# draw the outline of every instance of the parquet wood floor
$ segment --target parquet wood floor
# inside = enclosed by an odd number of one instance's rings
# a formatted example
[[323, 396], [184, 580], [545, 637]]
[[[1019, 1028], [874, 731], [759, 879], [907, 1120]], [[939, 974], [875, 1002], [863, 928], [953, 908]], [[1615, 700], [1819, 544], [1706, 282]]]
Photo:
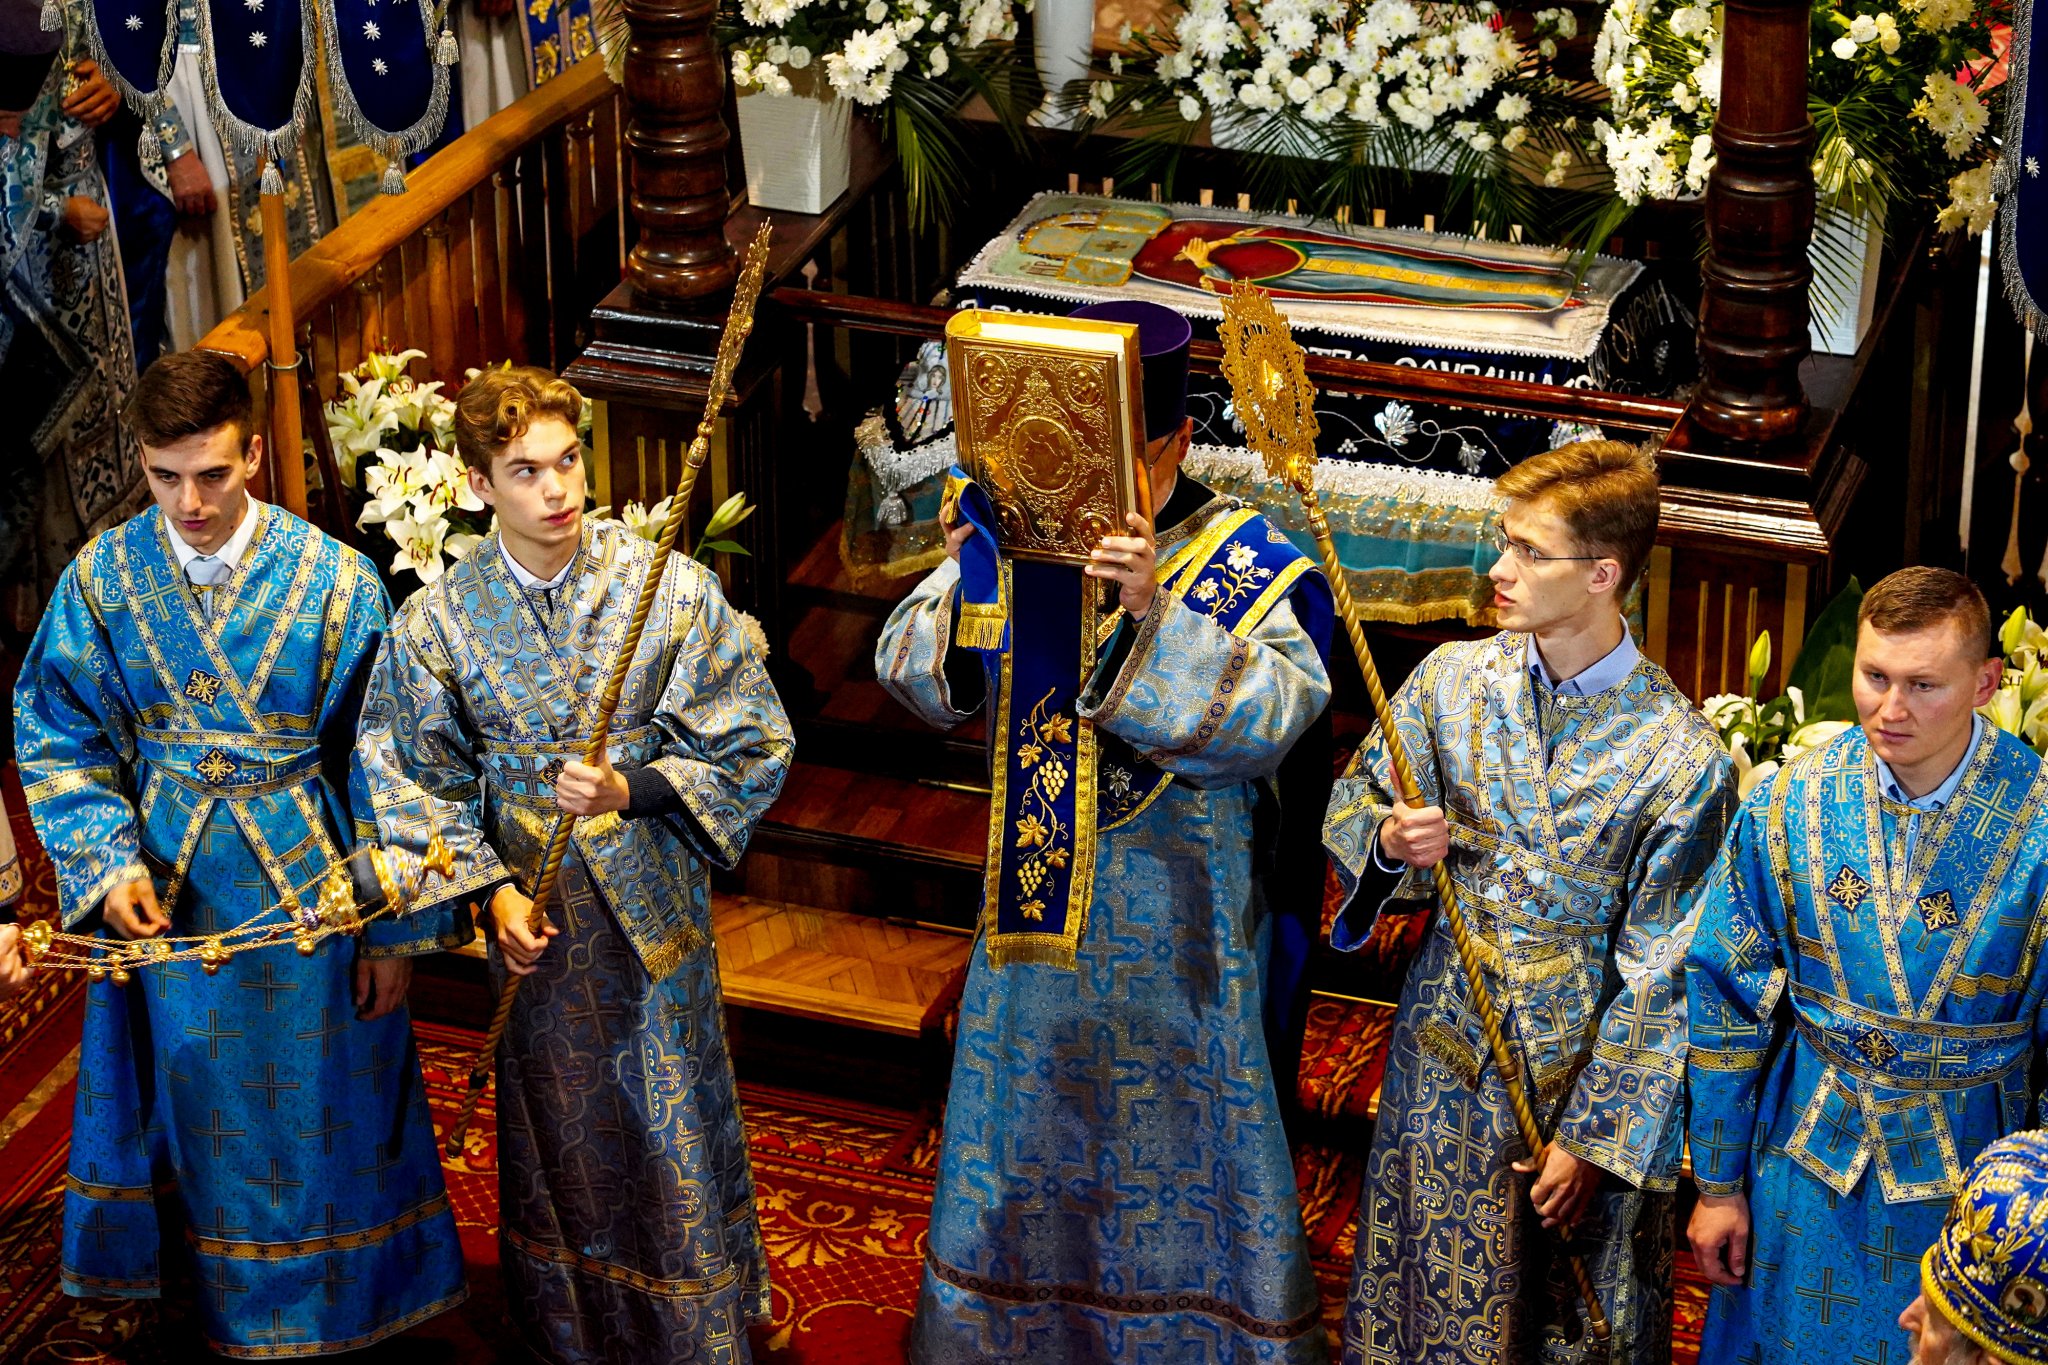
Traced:
[[790, 906], [721, 894], [713, 897], [713, 923], [724, 993], [729, 1003], [915, 1038], [931, 1025], [965, 967], [973, 941], [964, 936], [897, 924], [866, 915]]

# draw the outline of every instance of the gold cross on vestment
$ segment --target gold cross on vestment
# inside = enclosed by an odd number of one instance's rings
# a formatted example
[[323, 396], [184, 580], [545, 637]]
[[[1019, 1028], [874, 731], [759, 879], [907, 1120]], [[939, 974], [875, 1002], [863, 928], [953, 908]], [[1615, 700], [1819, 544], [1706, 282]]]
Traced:
[[193, 669], [182, 690], [186, 697], [203, 705], [212, 706], [224, 687], [223, 679], [202, 670]]

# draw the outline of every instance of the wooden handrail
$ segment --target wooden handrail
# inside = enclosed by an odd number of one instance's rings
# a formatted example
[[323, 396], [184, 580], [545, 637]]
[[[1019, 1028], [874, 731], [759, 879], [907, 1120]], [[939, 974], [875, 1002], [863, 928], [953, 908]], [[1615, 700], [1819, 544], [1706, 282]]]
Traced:
[[[409, 177], [405, 194], [376, 196], [336, 231], [327, 235], [290, 264], [294, 322], [309, 317], [376, 266], [389, 252], [422, 230], [459, 199], [485, 181], [507, 158], [560, 124], [584, 115], [611, 99], [616, 89], [599, 60], [582, 61], [440, 150]], [[267, 332], [268, 288], [258, 291], [201, 339], [199, 347], [224, 354], [247, 374], [253, 372], [270, 354]], [[410, 339], [423, 347], [428, 337]]]

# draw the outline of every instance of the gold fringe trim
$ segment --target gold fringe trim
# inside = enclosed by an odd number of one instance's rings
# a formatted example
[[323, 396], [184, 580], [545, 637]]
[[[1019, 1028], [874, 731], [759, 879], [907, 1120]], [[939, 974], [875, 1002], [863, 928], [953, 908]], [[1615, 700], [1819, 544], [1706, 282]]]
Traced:
[[975, 604], [962, 604], [959, 611], [955, 642], [958, 647], [981, 650], [994, 650], [1000, 648], [1007, 619], [1000, 606], [983, 606]]
[[642, 959], [644, 967], [653, 981], [662, 982], [677, 969], [685, 959], [695, 955], [708, 945], [707, 935], [693, 923], [686, 923], [680, 930], [652, 949], [643, 951]]
[[1019, 942], [1010, 936], [991, 934], [985, 943], [990, 968], [999, 970], [1014, 964], [1051, 966], [1071, 970], [1077, 966], [1076, 945], [1050, 941], [1051, 936], [1031, 936]]

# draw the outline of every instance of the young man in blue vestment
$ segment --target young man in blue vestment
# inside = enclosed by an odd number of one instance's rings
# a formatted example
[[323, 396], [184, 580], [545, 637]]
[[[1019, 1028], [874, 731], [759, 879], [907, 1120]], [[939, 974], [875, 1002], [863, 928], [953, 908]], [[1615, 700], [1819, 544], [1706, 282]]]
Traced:
[[[957, 470], [947, 560], [896, 609], [877, 644], [877, 674], [897, 699], [933, 724], [950, 728], [987, 706], [996, 779], [983, 922], [965, 983], [928, 1252], [909, 1355], [919, 1365], [1006, 1361], [1061, 1365], [1117, 1360], [1322, 1362], [1327, 1350], [1263, 1028], [1255, 826], [1273, 804], [1266, 783], [1327, 702], [1328, 584], [1264, 517], [1178, 473], [1191, 436], [1184, 409], [1189, 324], [1172, 310], [1141, 303], [1098, 305], [1079, 316], [1139, 324], [1153, 526], [1133, 513], [1128, 534], [1103, 538], [1084, 572], [1006, 560]], [[973, 610], [985, 626], [998, 578], [1010, 616], [978, 649], [954, 629]]]
[[[497, 1060], [501, 1255], [511, 1312], [532, 1352], [547, 1362], [746, 1361], [748, 1323], [768, 1316], [767, 1268], [723, 1018], [710, 919], [709, 865], [731, 868], [781, 788], [793, 751], [790, 726], [761, 660], [711, 572], [684, 554], [671, 556], [609, 728], [609, 751], [597, 766], [582, 761], [655, 548], [617, 521], [587, 521], [577, 390], [543, 369], [522, 368], [480, 374], [457, 397], [456, 436], [474, 491], [496, 511], [497, 530], [400, 610], [374, 669], [357, 743], [385, 843], [417, 851], [439, 830], [455, 855], [455, 875], [445, 908], [466, 940], [472, 902], [493, 928], [492, 982], [524, 978]], [[531, 898], [556, 822], [579, 817], [539, 934], [528, 931]]]
[[1659, 516], [1653, 456], [1617, 442], [1577, 442], [1529, 459], [1498, 480], [1500, 558], [1492, 570], [1499, 635], [1439, 647], [1397, 691], [1392, 708], [1427, 804], [1413, 809], [1397, 801], [1384, 744], [1376, 735], [1335, 788], [1324, 835], [1348, 899], [1331, 936], [1343, 951], [1362, 945], [1378, 915], [1433, 902], [1430, 868], [1448, 858], [1459, 901], [1547, 1144], [1540, 1170], [1528, 1159], [1446, 923], [1439, 915], [1407, 977], [1393, 1031], [1365, 1181], [1344, 1336], [1346, 1365], [1574, 1362], [1601, 1358], [1552, 1227], [1571, 1227], [1612, 1329], [1612, 1362], [1668, 1360], [1673, 1209], [1683, 1130], [1684, 952], [1734, 796], [1729, 761], [1703, 717], [1631, 640], [1619, 603], [1648, 560]]
[[[246, 380], [221, 356], [192, 351], [159, 359], [140, 379], [128, 410], [157, 506], [92, 540], [65, 572], [21, 669], [15, 700], [17, 751], [31, 818], [56, 868], [64, 927], [132, 940], [223, 932], [289, 899], [309, 903], [328, 868], [371, 831], [348, 764], [364, 676], [387, 620], [387, 597], [370, 563], [292, 515], [246, 495], [262, 446], [252, 430]], [[238, 1358], [305, 1356], [363, 1347], [446, 1309], [464, 1297], [462, 1264], [404, 1004], [412, 956], [439, 946], [416, 920], [374, 921], [361, 940], [332, 937], [307, 957], [284, 945], [239, 953], [213, 973], [165, 964], [89, 985], [64, 1219], [63, 1288], [78, 1296], [156, 1297], [161, 1236], [182, 1224], [181, 1258], [198, 1284], [197, 1321], [214, 1350]]]
[[1691, 1155], [1701, 1198], [1688, 1230], [1701, 1270], [1713, 1284], [1701, 1359], [1781, 1365], [1821, 1358], [1899, 1361], [1896, 1318], [1915, 1295], [1914, 1264], [1933, 1238], [1973, 1156], [2002, 1134], [2040, 1125], [2048, 965], [2041, 952], [2048, 887], [2048, 770], [2031, 750], [1974, 714], [2000, 682], [1987, 605], [1973, 583], [1949, 570], [1910, 567], [1874, 585], [1861, 604], [1852, 686], [1860, 725], [1789, 763], [1748, 795], [1722, 854], [1689, 959]]

